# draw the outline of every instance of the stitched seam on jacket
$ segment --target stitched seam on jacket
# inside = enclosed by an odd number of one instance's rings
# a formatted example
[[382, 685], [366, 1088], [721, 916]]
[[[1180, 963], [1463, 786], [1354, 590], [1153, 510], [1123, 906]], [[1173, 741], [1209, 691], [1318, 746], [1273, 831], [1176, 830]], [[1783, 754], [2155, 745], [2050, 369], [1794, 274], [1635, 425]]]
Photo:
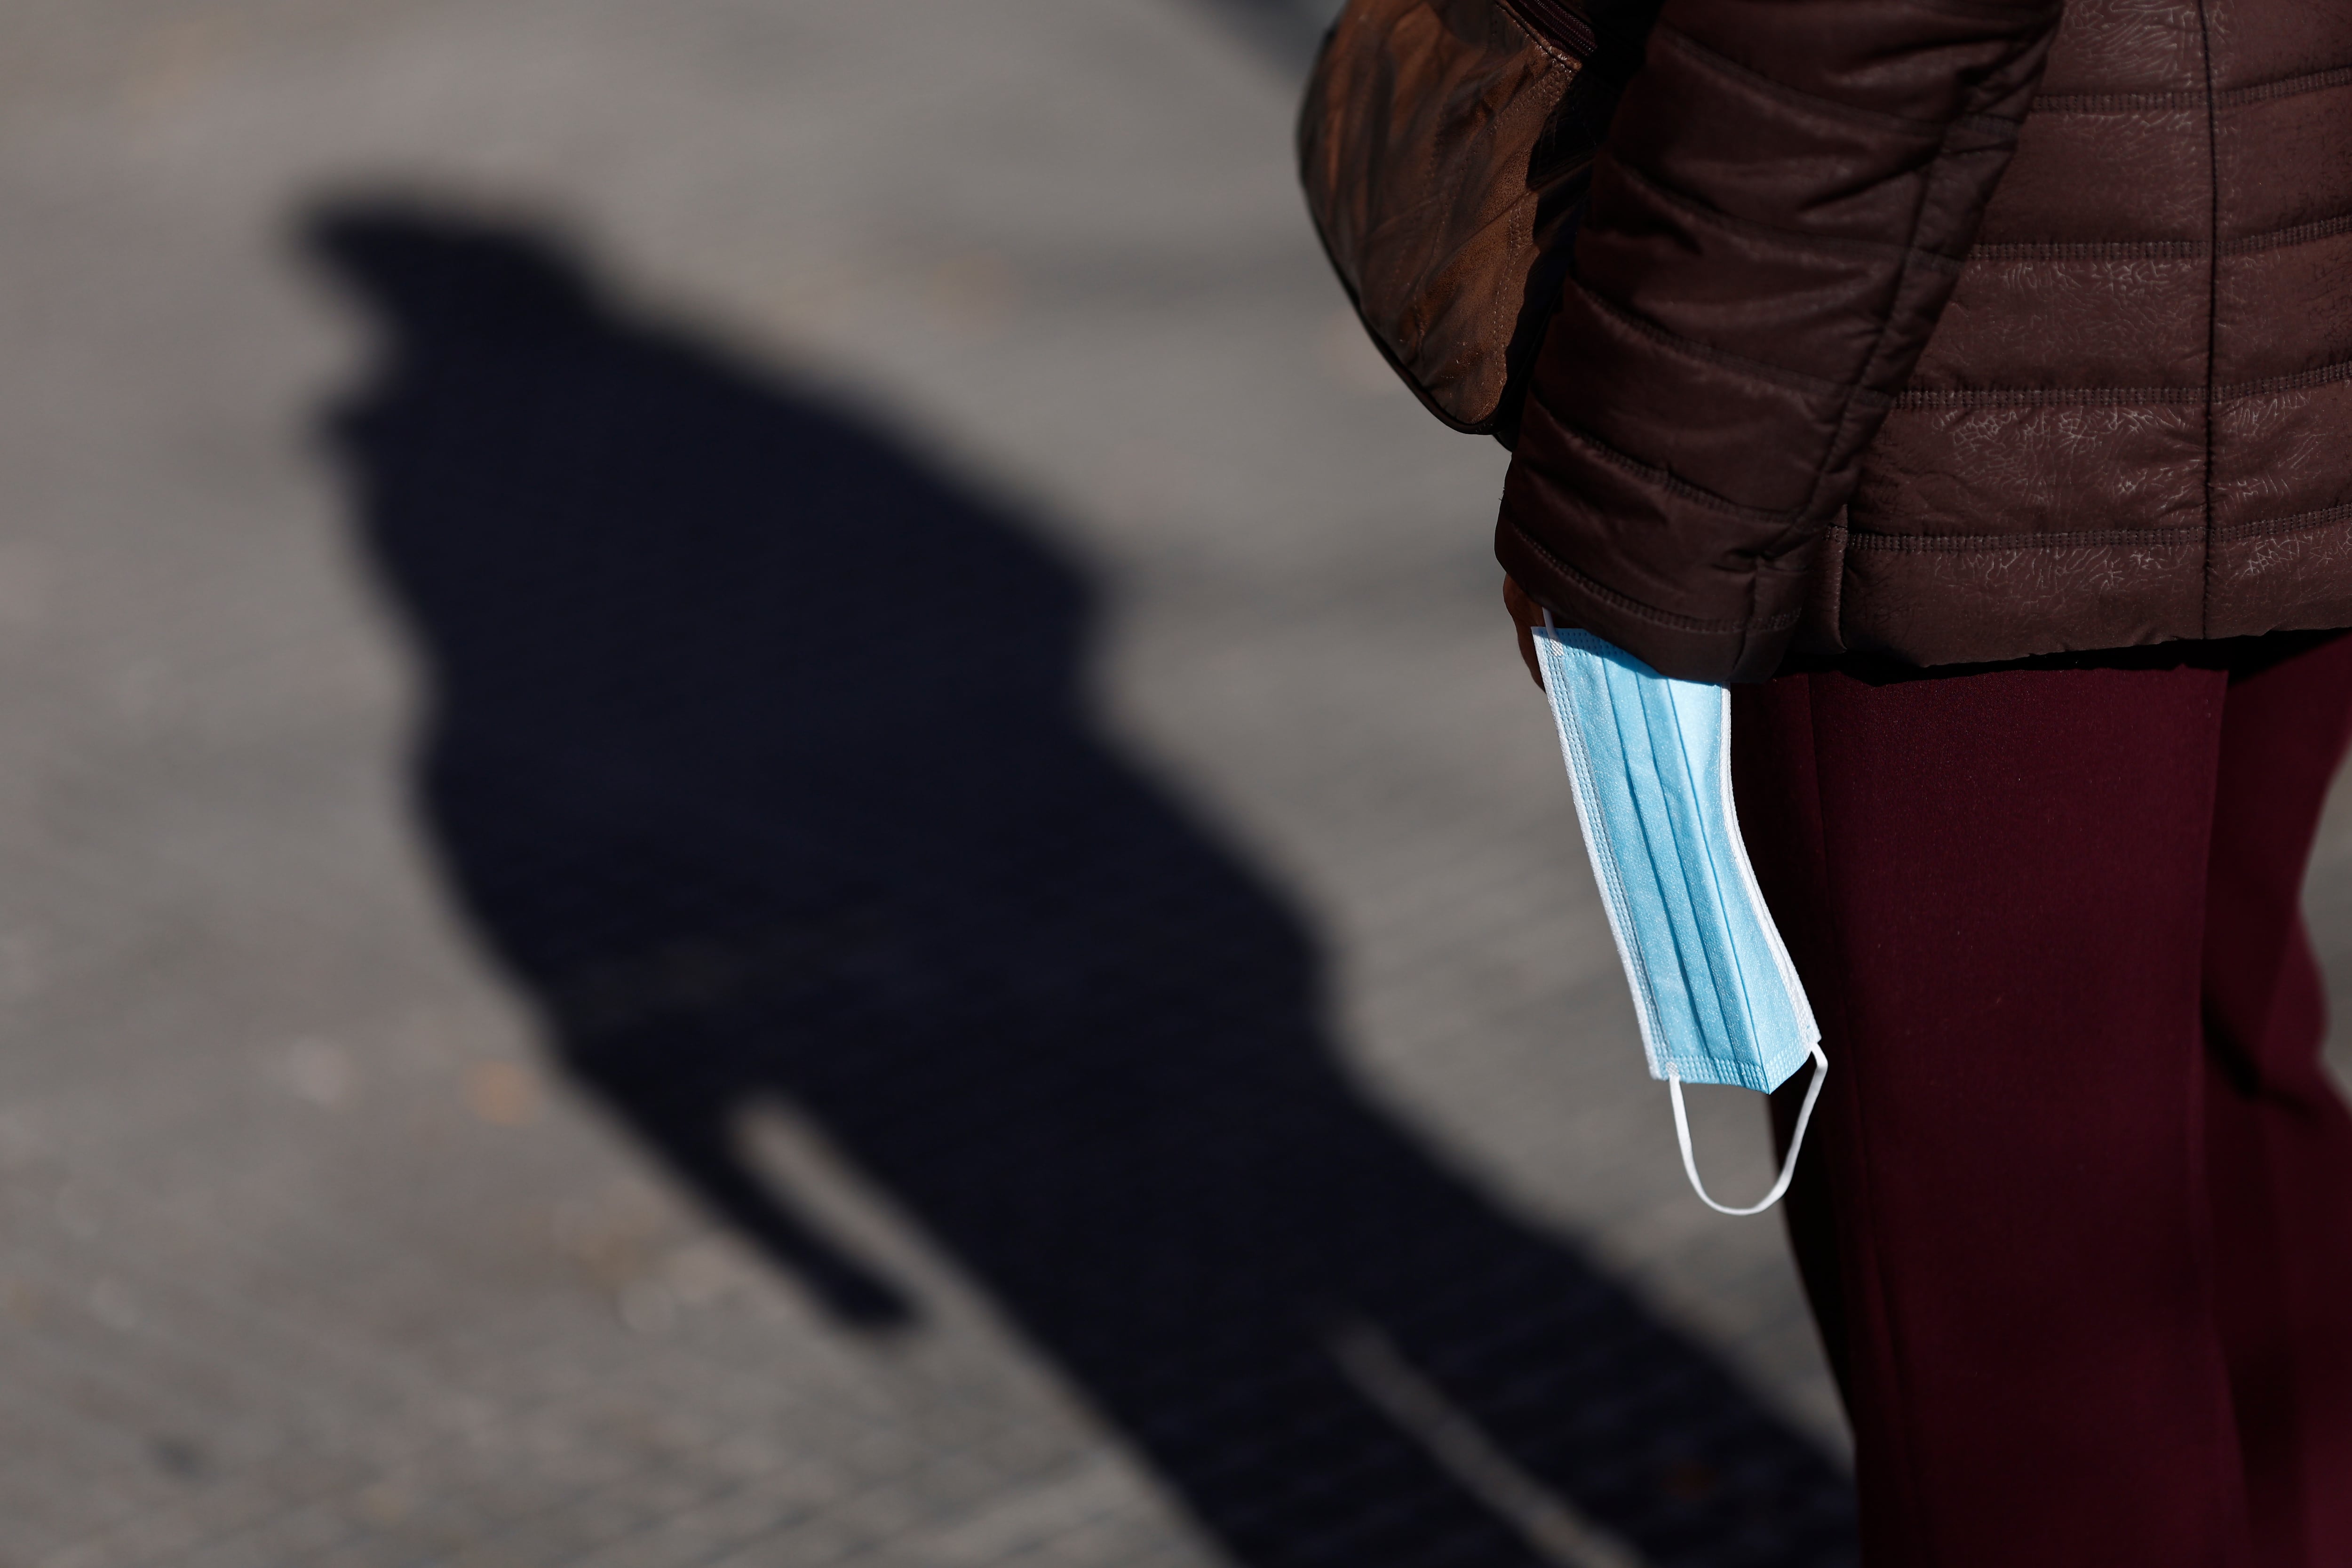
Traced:
[[1685, 500], [1762, 527], [1782, 528], [1800, 518], [1801, 509], [1776, 510], [1746, 506], [1697, 486], [1668, 471], [1650, 466], [1614, 447], [1583, 426], [1558, 416], [1548, 407], [1555, 428], [1568, 438], [1585, 447], [1594, 458], [1642, 481]]
[[[2146, 549], [2182, 549], [2200, 544], [2208, 537], [2202, 526], [2158, 529], [2087, 531], [2013, 535], [1906, 535], [1848, 528], [1848, 548], [1882, 552], [1928, 553], [2076, 549], [2122, 545]], [[2213, 527], [2211, 538], [2229, 541], [2302, 531], [2352, 519], [2352, 501], [2307, 511]]]
[[1944, 129], [1938, 122], [1916, 120], [1853, 105], [1784, 83], [1727, 58], [1677, 27], [1662, 21], [1654, 25], [1650, 37], [1666, 42], [1702, 67], [1770, 97], [1862, 124], [1899, 131], [1926, 139]]
[[2270, 249], [2294, 247], [2352, 232], [2352, 213], [2224, 241], [2220, 247], [2222, 256], [2240, 256]]
[[2037, 549], [2051, 550], [2129, 545], [2146, 548], [2186, 548], [2202, 543], [2204, 530], [2200, 527], [2137, 530], [2107, 530], [2012, 535], [1918, 535], [1888, 533], [1849, 528], [1848, 548], [1880, 552], [1912, 553], [1969, 552]]
[[1642, 189], [1686, 217], [1732, 232], [1786, 241], [1795, 246], [1827, 252], [1897, 258], [1914, 256], [1938, 268], [1957, 274], [1964, 260], [1922, 247], [1836, 236], [1816, 236], [1727, 214], [1659, 181], [1626, 163], [1612, 163], [1614, 175]]
[[2207, 254], [2204, 241], [2166, 239], [2109, 242], [2005, 242], [1977, 245], [1968, 255], [1969, 261], [2074, 261], [2146, 259], [2195, 259]]
[[[1965, 16], [1975, 21], [1995, 20], [2005, 21], [2014, 18], [2017, 8], [2008, 0], [1902, 0], [1915, 8], [1942, 12], [1947, 15]], [[2042, 14], [2046, 16], [2063, 12], [2063, 0], [2042, 5]]]
[[1905, 391], [1895, 399], [1897, 410], [1970, 408], [1974, 407], [2200, 405], [2301, 390], [2352, 378], [2352, 359], [2311, 370], [2267, 379], [2202, 386], [2105, 388], [2101, 387], [1936, 389]]
[[1570, 283], [1596, 311], [1637, 334], [1690, 358], [1757, 380], [1818, 395], [1843, 398], [1850, 391], [1853, 396], [1874, 401], [1874, 406], [1892, 406], [1893, 400], [1885, 395], [1820, 378], [1801, 371], [1746, 358], [1673, 331], [1601, 298], [1586, 287], [1580, 279], [1570, 277]]
[[1515, 520], [1507, 520], [1507, 525], [1526, 545], [1582, 592], [1628, 615], [1667, 628], [1707, 636], [1735, 636], [1746, 632], [1774, 633], [1794, 626], [1798, 617], [1793, 612], [1756, 622], [1704, 619], [1656, 609], [1597, 582], [1551, 551]]
[[2212, 537], [2218, 540], [2233, 540], [2300, 531], [2338, 521], [2352, 520], [2352, 501], [2308, 511], [2274, 518], [2219, 526], [2212, 531]]
[[2204, 91], [2054, 95], [2035, 100], [2030, 112], [2061, 114], [2126, 114], [2141, 112], [2197, 110], [2207, 107], [2230, 108], [2288, 98], [2352, 83], [2352, 66], [2343, 66], [2215, 93]]
[[[2202, 258], [2211, 251], [2208, 241], [2196, 239], [2154, 239], [2108, 242], [2005, 242], [1979, 245], [1969, 252], [1967, 260], [2048, 260], [2052, 261]], [[2352, 213], [2222, 241], [2219, 253], [2224, 257], [2240, 257], [2308, 244], [2352, 232]]]
[[2221, 207], [2219, 131], [2220, 104], [2214, 98], [2214, 69], [2210, 0], [2197, 0], [2203, 85], [2208, 100], [2205, 111], [2209, 192], [2209, 242], [2214, 253], [2207, 258], [2208, 300], [2204, 415], [2204, 457], [2202, 477], [2204, 556], [2200, 575], [2200, 634], [2210, 635], [2212, 619], [2212, 541], [2216, 514], [2216, 388], [2218, 384], [2221, 288], [2218, 253], [2221, 244]]

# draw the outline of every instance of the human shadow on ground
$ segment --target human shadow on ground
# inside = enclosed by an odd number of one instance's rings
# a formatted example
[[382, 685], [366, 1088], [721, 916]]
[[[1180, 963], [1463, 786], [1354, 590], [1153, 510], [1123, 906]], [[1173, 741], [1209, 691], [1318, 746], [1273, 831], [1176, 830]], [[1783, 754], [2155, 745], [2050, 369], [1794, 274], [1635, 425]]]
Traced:
[[[828, 1239], [737, 1152], [742, 1108], [781, 1097], [813, 1119], [1119, 1427], [1241, 1565], [1413, 1568], [1578, 1562], [1584, 1549], [1545, 1500], [1558, 1495], [1662, 1565], [1827, 1564], [1853, 1560], [1850, 1488], [1825, 1456], [1569, 1246], [1504, 1214], [1358, 1092], [1334, 1060], [1316, 943], [1282, 896], [1102, 732], [1084, 691], [1092, 596], [1083, 574], [1037, 531], [874, 422], [779, 373], [616, 306], [557, 244], [530, 231], [403, 206], [353, 205], [313, 215], [305, 243], [383, 328], [382, 361], [331, 426], [369, 553], [424, 652], [432, 701], [418, 780], [428, 828], [471, 920], [544, 1012], [562, 1066], [688, 1185], [850, 1325], [920, 1332], [921, 1302]], [[1476, 1426], [1444, 1428], [1433, 1390]]]

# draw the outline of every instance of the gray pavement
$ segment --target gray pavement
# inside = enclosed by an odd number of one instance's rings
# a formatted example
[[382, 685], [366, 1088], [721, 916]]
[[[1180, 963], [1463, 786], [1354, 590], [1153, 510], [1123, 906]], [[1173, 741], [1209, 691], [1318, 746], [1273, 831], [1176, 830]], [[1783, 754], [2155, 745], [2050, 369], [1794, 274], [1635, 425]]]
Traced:
[[[1486, 536], [1502, 454], [1428, 421], [1360, 339], [1304, 226], [1286, 155], [1307, 0], [719, 0], [663, 9], [615, 0], [25, 0], [0, 11], [0, 1568], [373, 1564], [1017, 1564], [1825, 1563], [1848, 1560], [1842, 1426], [1775, 1224], [1717, 1217], [1686, 1194], [1662, 1097], [1646, 1079], [1547, 729], [1501, 625]], [[2336, 815], [2314, 876], [2313, 907], [2338, 988], [2352, 985], [2352, 816]], [[1724, 1092], [1696, 1108], [1707, 1163], [1733, 1192], [1767, 1179], [1753, 1099]]]

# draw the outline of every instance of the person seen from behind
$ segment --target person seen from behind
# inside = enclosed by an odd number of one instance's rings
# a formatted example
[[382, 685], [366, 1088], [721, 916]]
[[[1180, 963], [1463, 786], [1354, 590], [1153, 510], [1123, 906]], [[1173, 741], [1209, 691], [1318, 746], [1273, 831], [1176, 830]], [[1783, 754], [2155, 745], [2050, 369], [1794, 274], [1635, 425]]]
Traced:
[[[1831, 1068], [1788, 1204], [1790, 1235], [1853, 1427], [1868, 1568], [2340, 1568], [2352, 1563], [2352, 1118], [2323, 1064], [2324, 989], [2298, 905], [2321, 807], [2352, 726], [2352, 5], [2317, 0], [1664, 0], [1615, 110], [1517, 435], [1496, 536], [1524, 652], [1546, 611], [1675, 678], [1730, 685], [1733, 793], [1754, 872], [1811, 1001]], [[1799, 1082], [1776, 1097], [1784, 1142]]]

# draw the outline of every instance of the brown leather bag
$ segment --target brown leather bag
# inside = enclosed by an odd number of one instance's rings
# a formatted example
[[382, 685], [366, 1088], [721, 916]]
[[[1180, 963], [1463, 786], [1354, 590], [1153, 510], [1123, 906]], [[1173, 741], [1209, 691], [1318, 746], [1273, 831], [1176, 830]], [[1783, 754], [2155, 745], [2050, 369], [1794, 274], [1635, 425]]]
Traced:
[[1375, 342], [1431, 412], [1457, 429], [1512, 438], [1528, 372], [1564, 278], [1574, 218], [1614, 93], [1590, 67], [1598, 51], [1591, 15], [1575, 0], [1351, 0], [1327, 37], [1309, 82], [1298, 129], [1298, 156], [1310, 211], [1328, 255]]

